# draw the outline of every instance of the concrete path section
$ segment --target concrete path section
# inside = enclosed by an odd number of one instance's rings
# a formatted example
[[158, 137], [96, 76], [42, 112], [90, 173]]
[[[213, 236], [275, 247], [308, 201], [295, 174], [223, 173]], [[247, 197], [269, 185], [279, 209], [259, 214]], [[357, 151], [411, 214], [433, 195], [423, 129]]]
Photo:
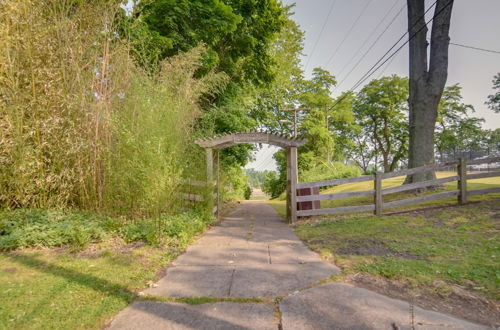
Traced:
[[307, 248], [297, 237], [292, 230], [268, 203], [256, 201], [244, 202], [234, 211], [223, 219], [220, 225], [211, 229], [182, 255], [175, 260], [167, 271], [166, 276], [159, 281], [157, 287], [146, 290], [146, 294], [156, 296], [183, 297], [199, 297], [203, 296], [222, 297], [272, 297], [283, 296], [306, 287], [340, 272], [339, 268], [323, 261], [318, 255]]
[[255, 329], [272, 330], [277, 330], [277, 323], [275, 320], [272, 306], [261, 304], [248, 304], [244, 303], [238, 304], [223, 302], [219, 303], [195, 305], [190, 305], [152, 301], [143, 301], [134, 303], [129, 307], [122, 311], [112, 323], [110, 329], [120, 329], [127, 330], [146, 329], [150, 330], [161, 329], [170, 330], [199, 329], [244, 330]]
[[280, 308], [282, 315], [282, 325], [285, 330], [295, 330], [366, 329], [393, 329], [408, 330], [415, 329], [442, 330], [446, 329], [463, 330], [488, 329], [487, 328], [442, 314], [412, 306], [406, 302], [386, 297], [368, 290], [345, 284], [331, 283], [312, 288], [288, 297], [281, 301]]
[[[322, 260], [299, 240], [292, 230], [268, 203], [257, 201], [242, 202], [237, 209], [223, 219], [219, 225], [212, 228], [183, 254], [177, 258], [167, 270], [166, 275], [153, 287], [144, 291], [145, 295], [160, 297], [174, 297], [267, 298], [267, 303], [259, 303], [251, 299], [234, 302], [222, 302], [193, 305], [155, 301], [137, 301], [121, 312], [111, 324], [110, 329], [279, 329], [283, 330], [338, 329], [482, 329], [482, 327], [449, 316], [412, 307], [408, 303], [386, 297], [370, 291], [343, 284], [334, 283], [316, 286], [318, 282], [340, 272], [339, 268]], [[278, 297], [285, 297], [280, 303], [270, 304]], [[283, 314], [280, 320], [278, 310]]]

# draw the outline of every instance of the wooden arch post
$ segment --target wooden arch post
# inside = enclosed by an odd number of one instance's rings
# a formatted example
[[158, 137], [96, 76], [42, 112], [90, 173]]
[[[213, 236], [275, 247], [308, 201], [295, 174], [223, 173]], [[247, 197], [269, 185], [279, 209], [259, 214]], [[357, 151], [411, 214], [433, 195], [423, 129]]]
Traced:
[[297, 185], [298, 181], [297, 166], [297, 147], [290, 147], [286, 149], [287, 163], [287, 186], [287, 220], [292, 223], [297, 220]]
[[[214, 196], [213, 192], [214, 184], [214, 151], [216, 160], [217, 202], [217, 215], [219, 212], [220, 191], [219, 174], [219, 153], [222, 149], [239, 144], [252, 143], [264, 143], [278, 146], [286, 149], [287, 159], [287, 220], [294, 223], [297, 219], [297, 185], [298, 181], [297, 162], [297, 148], [307, 142], [307, 140], [294, 137], [293, 138], [277, 134], [262, 132], [242, 132], [238, 133], [233, 133], [206, 139], [200, 139], [196, 141], [196, 144], [206, 149], [207, 169], [206, 168], [207, 177], [207, 183], [210, 192], [210, 196]], [[211, 205], [215, 205], [212, 197]]]

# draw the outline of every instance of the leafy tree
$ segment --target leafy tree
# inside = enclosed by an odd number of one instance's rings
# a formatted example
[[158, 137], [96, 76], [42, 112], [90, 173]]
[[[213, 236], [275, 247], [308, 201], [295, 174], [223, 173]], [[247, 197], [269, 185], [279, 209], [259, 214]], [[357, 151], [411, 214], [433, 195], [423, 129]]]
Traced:
[[272, 198], [275, 198], [279, 196], [285, 189], [283, 186], [283, 182], [279, 177], [277, 173], [273, 171], [270, 171], [265, 173], [265, 178], [262, 189], [263, 191], [264, 192]]
[[488, 104], [489, 108], [497, 113], [500, 113], [500, 73], [497, 73], [494, 78], [492, 82], [493, 82], [493, 90], [497, 90], [495, 94], [491, 95], [488, 96], [488, 101], [485, 103]]
[[[356, 118], [357, 123], [366, 137], [361, 137], [357, 136], [358, 140], [362, 144], [359, 148], [359, 152], [364, 152], [367, 145], [372, 145], [374, 154], [381, 155], [384, 172], [389, 172], [393, 171], [397, 168], [400, 161], [406, 156], [407, 152], [408, 131], [407, 118], [408, 79], [394, 75], [389, 77], [373, 80], [358, 93], [354, 102], [353, 110]], [[365, 163], [365, 171], [367, 170], [366, 161]]]
[[282, 109], [294, 107], [300, 97], [301, 87], [303, 83], [303, 74], [300, 64], [300, 57], [302, 53], [304, 34], [292, 19], [288, 18], [285, 23], [284, 27], [271, 47], [270, 52], [275, 64], [274, 66], [275, 78], [272, 83], [255, 90], [255, 102], [250, 115], [259, 122], [259, 126], [269, 131], [282, 134], [293, 135], [293, 129], [291, 124], [293, 120], [293, 112], [283, 112]]
[[446, 154], [452, 154], [452, 158], [455, 159], [458, 152], [467, 150], [478, 149], [480, 145], [481, 138], [484, 133], [481, 127], [481, 123], [485, 120], [473, 117], [470, 117], [470, 113], [475, 111], [472, 105], [462, 103], [461, 87], [457, 84], [450, 86], [446, 87], [443, 93], [438, 109], [438, 113], [435, 137], [435, 144], [441, 160], [444, 161]]
[[500, 128], [498, 128], [494, 130], [485, 130], [484, 132], [482, 144], [482, 148], [485, 150], [487, 155], [494, 154], [500, 154]]
[[234, 83], [240, 85], [247, 82], [258, 85], [272, 81], [273, 77], [273, 61], [269, 53], [269, 47], [283, 26], [286, 18], [284, 9], [278, 0], [149, 0], [151, 1], [140, 1], [134, 17], [145, 23], [156, 40], [160, 41], [155, 52], [167, 57], [186, 51], [202, 43], [206, 44], [209, 51], [205, 59], [205, 65], [209, 68], [215, 68], [228, 74]]
[[335, 146], [335, 137], [330, 133], [329, 122], [329, 112], [335, 100], [331, 96], [331, 90], [336, 84], [335, 77], [326, 70], [319, 68], [313, 68], [312, 79], [303, 82], [303, 87], [300, 99], [302, 105], [312, 110], [308, 111], [299, 127], [300, 134], [309, 140], [308, 142], [300, 148], [300, 152], [312, 152], [317, 161], [325, 161], [329, 162], [333, 157]]
[[[453, 0], [437, 0], [434, 12], [430, 42], [430, 53], [426, 50], [429, 44], [427, 37], [428, 31], [425, 20], [425, 0], [407, 0], [408, 10], [409, 58], [409, 141], [408, 166], [412, 168], [434, 163], [434, 133], [437, 115], [437, 111], [441, 96], [446, 83], [447, 77], [449, 38], [449, 32]], [[411, 175], [406, 178], [405, 183], [409, 183], [435, 179], [435, 172], [426, 172]]]

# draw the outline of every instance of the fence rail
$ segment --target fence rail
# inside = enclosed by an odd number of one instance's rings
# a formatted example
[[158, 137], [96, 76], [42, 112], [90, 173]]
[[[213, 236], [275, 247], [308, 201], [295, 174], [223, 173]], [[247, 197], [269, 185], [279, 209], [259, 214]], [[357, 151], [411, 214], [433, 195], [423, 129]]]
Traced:
[[[208, 182], [188, 179], [181, 179], [181, 186], [188, 188], [189, 192], [181, 192], [177, 194], [188, 203], [201, 203], [206, 202], [205, 197], [207, 194], [200, 193], [200, 189], [212, 188], [212, 192], [216, 184], [215, 180], [211, 186]], [[218, 209], [218, 204], [220, 203], [215, 203], [212, 210], [212, 214], [217, 214], [219, 210]], [[211, 199], [218, 201], [218, 195], [216, 191], [211, 194]], [[192, 193], [194, 189], [197, 193]], [[210, 194], [207, 195], [210, 196]]]
[[[297, 196], [297, 202], [311, 202], [325, 200], [332, 200], [352, 197], [369, 196], [374, 196], [373, 202], [367, 205], [345, 206], [330, 208], [303, 210], [297, 211], [297, 216], [301, 217], [353, 212], [360, 212], [373, 211], [377, 215], [381, 215], [384, 209], [392, 208], [447, 198], [457, 196], [458, 204], [466, 204], [468, 196], [500, 192], [500, 187], [497, 187], [467, 191], [467, 180], [485, 178], [500, 177], [500, 172], [497, 168], [493, 168], [494, 172], [478, 173], [467, 173], [467, 166], [500, 162], [500, 157], [492, 157], [490, 158], [472, 160], [467, 162], [464, 158], [455, 161], [442, 164], [430, 165], [388, 173], [377, 173], [374, 175], [370, 175], [348, 178], [302, 183], [297, 185], [297, 189], [317, 187], [323, 187], [357, 182], [374, 181], [374, 189], [362, 191], [319, 194], [304, 196]], [[449, 177], [386, 188], [382, 188], [382, 183], [384, 179], [447, 169], [451, 167], [456, 168], [457, 174]], [[396, 193], [431, 187], [435, 187], [452, 181], [457, 181], [457, 190], [436, 193], [428, 195], [387, 202], [383, 202], [383, 196]]]

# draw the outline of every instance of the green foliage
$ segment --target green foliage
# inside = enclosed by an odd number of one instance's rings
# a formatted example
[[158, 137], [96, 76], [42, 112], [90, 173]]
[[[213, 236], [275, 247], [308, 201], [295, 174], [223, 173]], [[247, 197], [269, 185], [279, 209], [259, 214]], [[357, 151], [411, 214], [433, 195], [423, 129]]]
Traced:
[[488, 100], [486, 103], [489, 107], [492, 110], [497, 113], [499, 113], [500, 111], [500, 73], [497, 73], [494, 77], [493, 82], [492, 80], [493, 85], [493, 89], [496, 90], [496, 93], [488, 96]]
[[443, 94], [438, 107], [438, 117], [436, 122], [435, 139], [435, 143], [442, 162], [445, 161], [445, 155], [450, 154], [452, 159], [456, 158], [458, 153], [469, 150], [479, 149], [484, 134], [481, 125], [484, 120], [470, 116], [470, 113], [475, 111], [472, 105], [462, 103], [461, 87], [457, 84], [444, 88]]
[[[360, 128], [358, 135], [355, 139], [360, 143], [355, 150], [356, 155], [359, 163], [363, 164], [365, 172], [367, 168], [365, 159], [368, 153], [373, 152], [374, 156], [380, 156], [382, 160], [384, 172], [390, 172], [395, 170], [399, 166], [399, 162], [407, 156], [408, 144], [408, 125], [407, 120], [408, 79], [394, 75], [389, 77], [373, 80], [358, 93], [354, 101], [353, 109], [356, 119], [356, 123]], [[362, 146], [368, 149], [360, 148]]]
[[22, 0], [4, 3], [0, 12], [0, 33], [9, 37], [0, 39], [0, 136], [0, 207], [13, 208], [76, 208], [97, 210], [134, 217], [153, 217], [165, 211], [174, 212], [179, 204], [174, 193], [181, 177], [204, 176], [198, 169], [185, 168], [185, 161], [200, 151], [192, 148], [192, 133], [197, 120], [202, 114], [200, 103], [217, 94], [227, 83], [226, 76], [208, 71], [201, 77], [197, 76], [206, 52], [201, 46], [159, 63], [158, 70], [148, 73], [137, 65], [129, 51], [131, 46], [127, 41], [118, 39], [115, 29], [117, 2], [61, 2]]
[[225, 165], [221, 170], [220, 175], [222, 191], [221, 196], [222, 200], [230, 201], [246, 199], [245, 196], [247, 190], [248, 184], [248, 179], [243, 169], [239, 166], [234, 166]]
[[113, 236], [119, 236], [127, 243], [140, 241], [153, 245], [166, 244], [177, 247], [184, 248], [196, 235], [201, 233], [212, 220], [212, 217], [200, 212], [189, 211], [173, 215], [162, 215], [157, 218], [146, 218], [128, 222], [107, 217], [100, 215], [83, 212], [71, 212], [19, 209], [12, 211], [1, 211], [0, 216], [0, 250], [10, 250], [28, 247], [55, 247], [68, 245], [75, 249], [81, 249], [91, 242], [98, 242]]
[[193, 48], [202, 43], [206, 44], [209, 50], [205, 59], [205, 65], [209, 68], [215, 68], [228, 74], [235, 83], [240, 85], [249, 82], [259, 84], [271, 81], [273, 76], [272, 69], [273, 62], [268, 52], [269, 47], [275, 36], [281, 29], [285, 20], [284, 10], [277, 0], [258, 1], [254, 0], [239, 0], [235, 1], [219, 0], [197, 0], [193, 1], [183, 0], [153, 0], [139, 3], [133, 19], [143, 20], [153, 35], [157, 35], [160, 40], [165, 40], [157, 46], [162, 48], [159, 52], [165, 57], [175, 55]]
[[249, 200], [252, 194], [252, 188], [248, 185], [247, 185], [244, 192], [244, 196], [245, 200]]
[[279, 196], [286, 188], [286, 181], [281, 180], [277, 173], [273, 171], [269, 171], [265, 173], [265, 179], [262, 188], [263, 192], [264, 192], [272, 198], [275, 198]]
[[355, 177], [361, 175], [361, 170], [357, 167], [350, 166], [339, 162], [334, 162], [330, 163], [323, 163], [312, 168], [300, 174], [299, 178], [301, 182], [324, 181], [322, 180], [345, 178], [351, 177]]
[[247, 176], [250, 187], [255, 188], [261, 188], [264, 181], [265, 177], [267, 171], [258, 171], [252, 168], [248, 169], [245, 169], [245, 175]]
[[109, 222], [105, 217], [82, 212], [66, 213], [58, 211], [36, 210], [26, 210], [21, 209], [13, 211], [2, 211], [0, 214], [0, 250], [8, 250], [26, 247], [54, 247], [66, 245], [70, 245], [77, 249], [85, 247], [90, 242], [104, 239], [110, 236], [109, 227]]

